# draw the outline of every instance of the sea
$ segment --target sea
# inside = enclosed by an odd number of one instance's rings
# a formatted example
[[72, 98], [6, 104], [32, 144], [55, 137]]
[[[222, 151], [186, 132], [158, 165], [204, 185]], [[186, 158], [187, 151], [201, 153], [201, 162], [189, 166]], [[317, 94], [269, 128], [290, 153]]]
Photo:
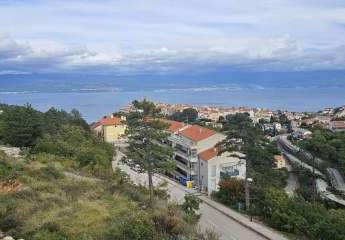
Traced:
[[80, 111], [85, 119], [90, 123], [95, 121], [103, 116], [117, 111], [134, 100], [146, 98], [153, 101], [169, 103], [186, 103], [198, 106], [243, 106], [295, 111], [317, 111], [327, 107], [335, 107], [345, 105], [345, 71], [332, 72], [282, 73], [214, 73], [199, 75], [186, 74], [166, 75], [143, 75], [133, 76], [73, 74], [36, 74], [14, 75], [0, 75], [0, 103], [22, 105], [28, 103], [39, 110], [45, 111], [52, 107], [69, 111], [75, 108]]

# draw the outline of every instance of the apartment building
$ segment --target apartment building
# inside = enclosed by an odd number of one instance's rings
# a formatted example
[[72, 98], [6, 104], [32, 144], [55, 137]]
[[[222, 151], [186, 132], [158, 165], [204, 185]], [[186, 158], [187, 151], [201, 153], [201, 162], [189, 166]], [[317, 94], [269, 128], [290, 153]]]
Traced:
[[163, 120], [170, 125], [168, 130], [171, 134], [169, 137], [169, 143], [174, 149], [174, 159], [176, 162], [176, 170], [172, 173], [175, 178], [184, 184], [188, 181], [193, 182], [193, 185], [203, 191], [210, 193], [218, 189], [218, 183], [222, 174], [227, 174], [232, 177], [244, 178], [246, 170], [245, 165], [245, 160], [232, 156], [228, 153], [218, 154], [218, 150], [214, 150], [217, 144], [226, 138], [226, 136], [222, 134], [206, 128], [196, 125], [190, 125], [175, 121]]
[[210, 194], [215, 191], [218, 191], [219, 187], [219, 182], [223, 176], [227, 176], [234, 177], [241, 179], [245, 179], [246, 175], [246, 162], [243, 158], [246, 156], [240, 153], [232, 154], [225, 152], [220, 154], [215, 146], [204, 151], [199, 154], [198, 169], [198, 186], [201, 191], [206, 192]]
[[126, 127], [125, 123], [124, 125], [125, 118], [121, 117], [117, 117], [112, 115], [108, 116], [101, 119], [97, 122], [91, 125], [91, 130], [98, 136], [103, 138], [105, 142], [113, 143], [115, 142], [121, 137], [125, 134]]

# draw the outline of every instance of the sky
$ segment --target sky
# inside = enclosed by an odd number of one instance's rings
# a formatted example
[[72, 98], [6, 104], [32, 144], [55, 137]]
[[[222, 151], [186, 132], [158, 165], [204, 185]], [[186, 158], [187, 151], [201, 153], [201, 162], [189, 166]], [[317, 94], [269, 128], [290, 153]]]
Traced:
[[278, 71], [345, 70], [345, 0], [339, 0], [203, 0], [25, 0], [0, 0], [0, 75], [65, 72], [79, 72], [97, 74], [111, 74], [126, 75], [148, 73], [162, 74], [190, 72], [210, 72], [222, 69], [247, 72], [254, 71]]

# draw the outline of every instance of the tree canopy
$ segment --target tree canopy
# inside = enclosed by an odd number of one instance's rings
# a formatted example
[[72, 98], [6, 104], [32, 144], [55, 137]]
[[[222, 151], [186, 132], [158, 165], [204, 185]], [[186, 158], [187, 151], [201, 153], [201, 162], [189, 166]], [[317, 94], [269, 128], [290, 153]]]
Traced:
[[127, 129], [128, 137], [128, 143], [129, 145], [126, 150], [126, 163], [131, 166], [138, 167], [140, 172], [145, 172], [148, 174], [151, 197], [153, 197], [153, 188], [152, 177], [154, 173], [169, 171], [173, 169], [175, 165], [172, 159], [172, 150], [169, 146], [165, 144], [169, 135], [166, 131], [168, 125], [162, 121], [160, 121], [160, 112], [153, 103], [145, 100], [141, 101], [134, 101], [133, 104], [136, 110], [127, 116], [128, 130]]

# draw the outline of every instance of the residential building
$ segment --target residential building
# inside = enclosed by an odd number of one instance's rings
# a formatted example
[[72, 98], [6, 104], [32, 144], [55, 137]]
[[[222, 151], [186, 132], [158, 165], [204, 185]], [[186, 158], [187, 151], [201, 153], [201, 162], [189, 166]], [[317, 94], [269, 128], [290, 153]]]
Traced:
[[198, 187], [201, 190], [210, 193], [217, 190], [218, 183], [222, 172], [234, 177], [244, 178], [245, 174], [245, 160], [235, 157], [230, 157], [228, 152], [220, 155], [214, 150], [217, 144], [226, 138], [226, 136], [218, 132], [196, 125], [190, 125], [179, 122], [167, 120], [162, 120], [171, 125], [168, 130], [171, 134], [169, 137], [169, 143], [174, 149], [174, 159], [176, 163], [176, 168], [172, 175], [175, 178], [184, 184], [188, 181], [192, 181], [194, 186]]
[[274, 157], [274, 161], [276, 165], [277, 170], [278, 169], [285, 168], [286, 166], [286, 160], [284, 156], [282, 155], [275, 155]]
[[213, 147], [204, 151], [199, 154], [198, 169], [198, 179], [199, 183], [198, 186], [200, 190], [209, 194], [219, 189], [219, 182], [223, 176], [228, 176], [243, 179], [246, 177], [246, 161], [243, 159], [244, 155], [240, 153], [235, 154], [238, 156], [232, 156], [227, 152], [219, 154], [217, 147]]
[[280, 131], [282, 130], [282, 125], [279, 123], [273, 123], [274, 129], [279, 132]]
[[310, 138], [312, 134], [312, 132], [306, 129], [300, 128], [293, 128], [293, 136], [297, 139], [303, 139]]
[[328, 107], [324, 108], [322, 112], [324, 114], [328, 114], [326, 115], [331, 114], [332, 114], [334, 110], [332, 107]]
[[329, 125], [329, 129], [334, 132], [345, 132], [345, 121], [331, 121]]
[[102, 137], [105, 141], [110, 143], [114, 143], [121, 137], [125, 134], [126, 126], [124, 122], [126, 118], [122, 117], [117, 117], [113, 115], [109, 116], [108, 116], [101, 119], [97, 122], [91, 125], [91, 128], [94, 133], [98, 136]]

